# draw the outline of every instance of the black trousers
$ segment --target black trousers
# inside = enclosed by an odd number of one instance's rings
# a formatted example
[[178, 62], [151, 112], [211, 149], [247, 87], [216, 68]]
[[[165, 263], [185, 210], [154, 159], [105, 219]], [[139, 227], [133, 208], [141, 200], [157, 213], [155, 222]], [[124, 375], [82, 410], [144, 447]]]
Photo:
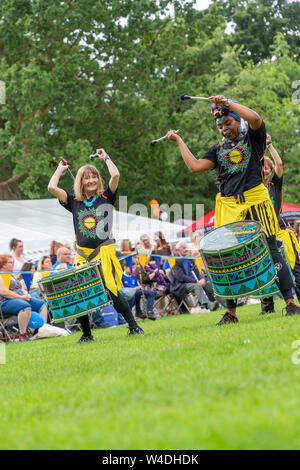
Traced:
[[[300, 302], [300, 262], [299, 255], [294, 244], [293, 240], [292, 239], [292, 243], [296, 259], [295, 261], [295, 265], [293, 271], [292, 269], [295, 281], [294, 279], [294, 287], [298, 301]], [[273, 297], [267, 297], [269, 298], [262, 299], [261, 303], [262, 309], [262, 311], [270, 311], [274, 309], [274, 302]]]
[[[293, 298], [292, 292], [293, 282], [288, 268], [281, 254], [278, 249], [275, 235], [270, 237], [266, 238], [270, 251], [277, 273], [278, 279], [276, 283], [285, 300], [290, 299], [288, 298]], [[228, 299], [226, 302], [227, 308], [236, 308], [236, 299]]]
[[[127, 301], [124, 297], [119, 291], [116, 297], [111, 291], [108, 291], [113, 303], [115, 310], [122, 315], [128, 324], [130, 328], [136, 327], [137, 324], [132, 313], [129, 305]], [[78, 318], [83, 331], [83, 335], [88, 336], [91, 334], [90, 322], [89, 321], [89, 317], [90, 316], [86, 315]]]

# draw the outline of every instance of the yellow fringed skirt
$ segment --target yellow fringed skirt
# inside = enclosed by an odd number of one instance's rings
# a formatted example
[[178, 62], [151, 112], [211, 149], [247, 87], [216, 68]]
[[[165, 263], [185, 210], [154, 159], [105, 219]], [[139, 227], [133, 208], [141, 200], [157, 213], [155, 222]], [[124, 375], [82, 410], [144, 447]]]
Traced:
[[216, 197], [215, 216], [214, 228], [216, 228], [229, 223], [245, 220], [248, 212], [252, 220], [258, 220], [262, 223], [265, 234], [267, 238], [278, 233], [280, 229], [278, 223], [274, 208], [269, 196], [267, 188], [262, 184], [248, 190], [243, 193], [244, 199], [237, 202], [235, 196], [226, 197], [222, 197], [219, 192]]
[[[116, 296], [118, 291], [122, 288], [122, 269], [119, 261], [116, 256], [116, 249], [115, 244], [109, 244], [101, 247], [99, 252], [92, 261], [96, 261], [100, 260], [105, 283], [107, 288]], [[74, 263], [74, 265], [79, 264], [85, 264], [87, 261], [83, 257], [76, 253]], [[95, 250], [87, 248], [78, 246], [78, 248], [84, 252], [87, 257]]]

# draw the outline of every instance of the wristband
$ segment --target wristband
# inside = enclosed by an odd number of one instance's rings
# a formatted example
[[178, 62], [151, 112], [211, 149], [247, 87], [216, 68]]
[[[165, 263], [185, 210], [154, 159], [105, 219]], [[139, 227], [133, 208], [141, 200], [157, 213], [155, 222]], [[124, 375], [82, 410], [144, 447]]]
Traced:
[[271, 140], [268, 144], [267, 142], [267, 147], [270, 147], [268, 146], [272, 145], [272, 144]]
[[232, 102], [234, 100], [230, 99], [225, 99], [225, 106], [229, 107], [228, 106], [228, 104]]
[[106, 156], [106, 158], [105, 156], [103, 160], [106, 162], [107, 160], [111, 160], [109, 156]]

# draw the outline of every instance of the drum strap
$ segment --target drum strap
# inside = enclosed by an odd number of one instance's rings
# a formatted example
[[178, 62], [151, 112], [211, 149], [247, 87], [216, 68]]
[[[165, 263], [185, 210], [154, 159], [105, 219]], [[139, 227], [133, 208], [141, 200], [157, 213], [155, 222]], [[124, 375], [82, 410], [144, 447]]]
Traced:
[[108, 239], [91, 252], [89, 256], [87, 256], [84, 252], [84, 251], [77, 247], [76, 250], [76, 252], [88, 262], [92, 261], [95, 257], [99, 254], [101, 247], [113, 244], [115, 243], [115, 240], [111, 239]]

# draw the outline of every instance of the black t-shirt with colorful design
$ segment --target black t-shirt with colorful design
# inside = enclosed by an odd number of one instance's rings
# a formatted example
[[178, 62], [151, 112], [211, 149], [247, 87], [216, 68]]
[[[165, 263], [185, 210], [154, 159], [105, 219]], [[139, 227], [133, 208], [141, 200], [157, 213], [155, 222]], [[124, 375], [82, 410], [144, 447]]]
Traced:
[[269, 196], [272, 202], [277, 216], [280, 214], [282, 207], [282, 202], [283, 198], [282, 193], [282, 187], [283, 177], [279, 178], [275, 173], [274, 175], [267, 186], [269, 194]]
[[109, 187], [104, 192], [102, 196], [97, 197], [94, 202], [92, 197], [85, 203], [75, 199], [74, 195], [67, 193], [67, 202], [65, 203], [59, 201], [63, 207], [72, 213], [73, 217], [73, 221], [77, 244], [78, 246], [87, 248], [94, 249], [107, 240], [112, 238], [113, 206], [116, 199], [116, 192], [112, 193]]
[[263, 158], [266, 146], [266, 132], [264, 122], [257, 131], [252, 130], [249, 125], [247, 132], [239, 136], [235, 141], [226, 141], [216, 144], [209, 149], [202, 158], [207, 159], [215, 163], [218, 173], [218, 179], [220, 182], [220, 191], [223, 196], [235, 196], [255, 187], [262, 183], [263, 179]]

